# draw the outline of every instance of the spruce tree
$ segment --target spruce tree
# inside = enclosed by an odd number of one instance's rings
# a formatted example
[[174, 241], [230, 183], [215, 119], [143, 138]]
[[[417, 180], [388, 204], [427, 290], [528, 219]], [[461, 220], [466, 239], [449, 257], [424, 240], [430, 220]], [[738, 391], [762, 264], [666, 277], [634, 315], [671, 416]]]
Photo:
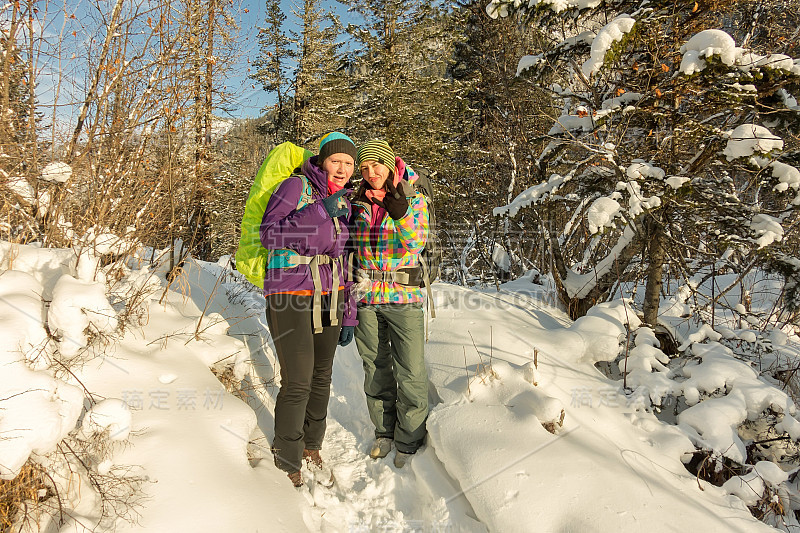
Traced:
[[[493, 21], [485, 12], [485, 1], [466, 0], [459, 3], [453, 15], [457, 20], [460, 36], [455, 49], [455, 60], [451, 71], [459, 89], [460, 123], [453, 131], [453, 142], [461, 146], [454, 156], [454, 165], [458, 170], [446, 184], [457, 208], [453, 210], [448, 235], [452, 245], [458, 252], [461, 271], [468, 270], [482, 281], [492, 281], [494, 275], [503, 279], [513, 274], [519, 274], [533, 264], [528, 257], [538, 252], [541, 242], [537, 235], [520, 231], [524, 224], [522, 220], [492, 219], [492, 207], [505, 203], [531, 183], [532, 154], [539, 145], [545, 116], [552, 113], [552, 102], [548, 95], [515, 77], [518, 58], [531, 50], [544, 46], [540, 32], [522, 25], [519, 15]], [[499, 254], [512, 262], [508, 266], [492, 258]]]
[[449, 146], [445, 141], [453, 127], [455, 98], [453, 82], [448, 73], [455, 33], [448, 13], [436, 3], [421, 3], [404, 0], [355, 0], [347, 3], [354, 12], [361, 16], [363, 22], [359, 25], [349, 25], [348, 30], [358, 51], [352, 58], [352, 90], [354, 101], [349, 124], [357, 136], [364, 139], [377, 137], [386, 139], [400, 156], [439, 170], [447, 163]]
[[264, 110], [271, 113], [271, 132], [277, 137], [283, 136], [288, 129], [290, 110], [290, 99], [289, 95], [291, 80], [288, 74], [290, 55], [290, 41], [283, 28], [286, 18], [280, 6], [279, 0], [267, 0], [266, 5], [265, 26], [258, 29], [259, 53], [252, 63], [255, 70], [250, 73], [250, 77], [261, 84], [266, 93], [275, 95], [275, 104]]
[[320, 0], [304, 0], [301, 11], [294, 12], [300, 21], [300, 33], [292, 32], [292, 39], [295, 45], [292, 54], [296, 64], [294, 79], [293, 135], [298, 142], [313, 149], [312, 140], [329, 131], [339, 128], [345, 124], [340, 115], [342, 108], [347, 104], [344, 100], [347, 80], [346, 72], [340, 54], [342, 44], [339, 40], [341, 25], [334, 13], [323, 11]]

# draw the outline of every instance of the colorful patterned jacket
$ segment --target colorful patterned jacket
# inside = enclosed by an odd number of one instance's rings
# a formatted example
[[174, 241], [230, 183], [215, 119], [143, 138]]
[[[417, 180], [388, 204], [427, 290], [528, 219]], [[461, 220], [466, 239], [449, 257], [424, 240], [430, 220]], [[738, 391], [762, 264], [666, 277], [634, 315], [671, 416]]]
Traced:
[[[392, 271], [402, 267], [415, 267], [419, 265], [419, 254], [423, 250], [428, 236], [429, 222], [427, 205], [424, 195], [417, 193], [414, 197], [409, 199], [409, 207], [405, 216], [398, 220], [394, 221], [382, 207], [361, 201], [352, 201], [351, 238], [350, 246], [354, 253], [354, 267], [366, 270]], [[360, 301], [366, 304], [423, 302], [423, 292], [419, 287], [403, 285], [390, 281], [373, 280], [365, 282], [370, 286]], [[400, 179], [405, 179], [413, 184], [419, 176], [397, 156], [394, 184], [398, 184]]]

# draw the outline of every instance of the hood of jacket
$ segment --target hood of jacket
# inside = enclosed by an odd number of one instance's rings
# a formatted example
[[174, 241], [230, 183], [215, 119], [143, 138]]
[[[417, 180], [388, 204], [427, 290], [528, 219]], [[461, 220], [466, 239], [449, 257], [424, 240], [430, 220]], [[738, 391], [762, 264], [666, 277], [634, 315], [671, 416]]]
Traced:
[[323, 195], [323, 197], [327, 196], [328, 186], [328, 173], [320, 168], [317, 164], [318, 156], [314, 155], [306, 160], [301, 167], [301, 172], [312, 184], [317, 191]]

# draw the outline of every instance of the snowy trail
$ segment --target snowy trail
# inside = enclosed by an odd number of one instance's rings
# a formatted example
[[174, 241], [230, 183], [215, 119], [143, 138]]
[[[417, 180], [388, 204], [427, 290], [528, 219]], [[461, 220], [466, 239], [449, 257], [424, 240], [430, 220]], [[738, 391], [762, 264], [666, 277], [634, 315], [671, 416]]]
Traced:
[[[620, 390], [620, 383], [607, 379], [593, 366], [593, 354], [617, 349], [621, 311], [612, 309], [607, 316], [589, 317], [573, 324], [566, 316], [546, 304], [527, 279], [504, 285], [503, 291], [479, 291], [438, 283], [434, 288], [438, 317], [430, 322], [430, 338], [426, 348], [432, 399], [428, 445], [401, 471], [392, 466], [392, 456], [373, 462], [366, 454], [374, 434], [365, 407], [361, 363], [354, 345], [339, 349], [335, 360], [327, 435], [322, 453], [334, 471], [338, 483], [330, 490], [310, 482], [303, 514], [307, 528], [320, 531], [372, 531], [384, 529], [472, 531], [574, 531], [599, 530], [640, 530], [671, 531], [702, 527], [706, 531], [755, 531], [772, 529], [755, 520], [742, 505], [719, 488], [703, 483], [703, 490], [678, 460], [683, 452], [695, 449], [684, 435], [645, 413], [635, 413]], [[249, 295], [248, 319], [240, 323], [252, 333], [249, 341], [259, 380], [269, 383], [255, 403], [266, 444], [272, 437], [275, 358], [270, 350], [261, 297]], [[565, 425], [556, 436], [544, 430], [539, 419], [542, 399], [565, 408]], [[534, 351], [538, 354], [537, 388], [530, 383]]]
[[[438, 317], [430, 322], [430, 338], [426, 348], [432, 399], [428, 444], [400, 471], [392, 465], [393, 454], [376, 462], [366, 455], [374, 436], [365, 406], [361, 362], [354, 345], [339, 349], [335, 359], [327, 433], [322, 453], [338, 481], [329, 489], [311, 481], [298, 493], [274, 465], [268, 448], [273, 436], [276, 364], [265, 322], [263, 297], [228, 279], [216, 283], [223, 268], [191, 262], [185, 268], [184, 294], [170, 291], [166, 303], [150, 302], [148, 324], [128, 332], [116, 351], [86, 366], [81, 373], [87, 386], [101, 396], [121, 398], [129, 403], [136, 391], [144, 404], [135, 410], [129, 443], [115, 450], [109, 468], [138, 465], [133, 474], [146, 476], [142, 486], [147, 498], [137, 525], [121, 525], [119, 531], [362, 531], [638, 531], [768, 531], [772, 529], [754, 519], [738, 498], [702, 481], [702, 490], [680, 461], [682, 454], [695, 448], [684, 434], [627, 404], [619, 383], [606, 378], [593, 366], [598, 354], [616, 353], [625, 310], [611, 303], [575, 323], [545, 304], [525, 278], [497, 290], [480, 291], [444, 284], [434, 286]], [[225, 358], [244, 370], [243, 403], [225, 393], [208, 368]], [[554, 435], [541, 424], [564, 408], [564, 426]], [[179, 405], [189, 391], [197, 406]], [[193, 336], [199, 320], [203, 334]]]
[[[486, 528], [477, 522], [468, 500], [459, 494], [458, 487], [431, 448], [424, 448], [404, 469], [398, 470], [392, 463], [394, 451], [387, 458], [375, 461], [368, 457], [367, 452], [374, 438], [373, 429], [367, 413], [363, 388], [363, 371], [354, 343], [347, 347], [339, 347], [335, 359], [327, 430], [322, 455], [331, 467], [337, 483], [329, 489], [311, 481], [303, 491], [309, 505], [302, 510], [305, 522], [309, 530], [331, 532], [391, 530], [434, 530], [449, 527], [451, 531], [485, 532]], [[263, 298], [253, 293], [243, 295], [242, 306], [231, 306], [221, 314], [244, 316], [228, 334], [244, 339], [247, 344], [254, 364], [249, 380], [258, 384], [248, 395], [248, 402], [258, 414], [259, 426], [265, 437], [258, 440], [262, 463], [273, 467], [267, 444], [273, 439], [274, 403], [278, 390], [276, 360], [271, 348], [264, 312]], [[453, 496], [448, 502], [442, 499], [442, 493]], [[432, 399], [437, 400], [436, 391], [431, 389]], [[287, 482], [285, 489], [292, 491]]]

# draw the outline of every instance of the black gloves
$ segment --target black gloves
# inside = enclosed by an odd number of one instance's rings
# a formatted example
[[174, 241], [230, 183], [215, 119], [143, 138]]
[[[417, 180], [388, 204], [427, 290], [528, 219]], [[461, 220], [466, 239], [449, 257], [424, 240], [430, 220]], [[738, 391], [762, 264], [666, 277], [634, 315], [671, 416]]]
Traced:
[[340, 333], [338, 344], [340, 346], [346, 346], [353, 340], [354, 334], [354, 326], [342, 326]]
[[347, 214], [348, 210], [346, 201], [341, 197], [349, 191], [343, 188], [340, 191], [321, 200], [326, 211], [331, 218], [336, 218]]
[[393, 220], [401, 219], [407, 212], [409, 205], [407, 196], [414, 196], [408, 194], [406, 182], [402, 180], [400, 182], [400, 188], [394, 187], [391, 177], [386, 181], [387, 193], [382, 201], [375, 199], [374, 203], [384, 208]]

